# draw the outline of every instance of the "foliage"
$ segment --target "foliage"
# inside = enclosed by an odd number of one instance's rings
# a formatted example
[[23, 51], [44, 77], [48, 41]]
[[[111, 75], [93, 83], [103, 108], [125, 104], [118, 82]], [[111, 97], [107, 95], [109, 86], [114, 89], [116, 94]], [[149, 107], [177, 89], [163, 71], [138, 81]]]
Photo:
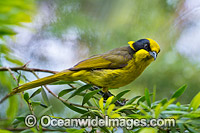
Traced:
[[[87, 127], [87, 125], [82, 127], [78, 127], [78, 129], [68, 128], [59, 128], [47, 127], [49, 130], [73, 132], [75, 132], [71, 130], [75, 130], [83, 132], [100, 132], [114, 132], [118, 130], [122, 130], [128, 132], [167, 132], [171, 131], [186, 132], [200, 132], [199, 126], [200, 110], [199, 106], [200, 102], [198, 102], [200, 98], [200, 92], [194, 97], [190, 104], [182, 104], [176, 100], [181, 96], [184, 92], [187, 86], [185, 85], [176, 90], [170, 99], [165, 98], [155, 102], [152, 98], [156, 96], [156, 93], [151, 94], [148, 89], [145, 89], [145, 93], [144, 96], [136, 96], [129, 100], [121, 97], [126, 94], [128, 90], [123, 91], [118, 93], [117, 96], [112, 96], [105, 100], [98, 92], [101, 90], [94, 90], [93, 86], [89, 85], [80, 84], [74, 83], [73, 84], [68, 83], [68, 85], [72, 86], [76, 85], [77, 87], [72, 89], [72, 88], [62, 90], [56, 94], [50, 91], [50, 93], [56, 95], [57, 100], [61, 101], [68, 108], [78, 113], [79, 118], [91, 118], [95, 119], [97, 117], [103, 119], [108, 116], [110, 118], [116, 118], [129, 120], [132, 119], [146, 119], [148, 124], [151, 119], [162, 119], [167, 118], [176, 120], [176, 126], [161, 126], [163, 127], [155, 126], [151, 127], [133, 126], [128, 126], [114, 127], [116, 126], [108, 127], [105, 126], [101, 127]], [[34, 127], [36, 131], [40, 124], [40, 119], [44, 114], [50, 115], [51, 118], [62, 118], [55, 115], [51, 110], [53, 105], [49, 104], [48, 97], [45, 91], [42, 90], [45, 88], [40, 88], [32, 92], [26, 92], [23, 98], [27, 105], [28, 106], [32, 105], [33, 112], [26, 111], [24, 114], [28, 114], [32, 113], [36, 115], [37, 119], [37, 127]], [[20, 127], [25, 127], [24, 123], [25, 115], [20, 115], [16, 117], [12, 125], [17, 128]], [[79, 105], [72, 102], [71, 98], [77, 98], [82, 99]], [[126, 101], [124, 106], [118, 106], [116, 102], [124, 102], [125, 99]], [[35, 97], [41, 94], [42, 99], [36, 101]], [[43, 108], [43, 111], [38, 113], [34, 112], [39, 108]], [[78, 118], [76, 116], [69, 118]]]

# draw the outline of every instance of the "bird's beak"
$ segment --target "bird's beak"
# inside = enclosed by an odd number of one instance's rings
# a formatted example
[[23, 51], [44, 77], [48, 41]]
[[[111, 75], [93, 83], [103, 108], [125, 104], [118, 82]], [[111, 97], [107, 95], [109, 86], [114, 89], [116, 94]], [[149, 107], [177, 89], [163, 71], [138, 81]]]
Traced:
[[157, 57], [157, 53], [155, 51], [151, 51], [149, 52], [150, 54], [154, 59], [155, 61]]

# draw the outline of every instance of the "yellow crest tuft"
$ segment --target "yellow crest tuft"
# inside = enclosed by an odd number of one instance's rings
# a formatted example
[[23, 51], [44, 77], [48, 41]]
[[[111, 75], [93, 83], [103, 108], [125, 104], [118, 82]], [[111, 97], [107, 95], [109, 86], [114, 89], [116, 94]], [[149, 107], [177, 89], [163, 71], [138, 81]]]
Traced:
[[134, 47], [133, 46], [134, 41], [129, 41], [128, 43], [131, 48], [135, 51], [136, 51]]
[[151, 51], [155, 51], [157, 53], [161, 52], [160, 51], [160, 47], [157, 42], [152, 39], [148, 38], [145, 39], [149, 40], [150, 44]]

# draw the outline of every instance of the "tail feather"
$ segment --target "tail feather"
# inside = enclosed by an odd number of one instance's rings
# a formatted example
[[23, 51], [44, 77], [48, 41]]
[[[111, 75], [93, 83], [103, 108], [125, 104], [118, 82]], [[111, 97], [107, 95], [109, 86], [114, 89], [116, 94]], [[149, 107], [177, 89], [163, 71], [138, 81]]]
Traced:
[[32, 81], [28, 83], [26, 83], [14, 89], [13, 93], [15, 93], [15, 94], [26, 90], [34, 88], [40, 86], [48, 84], [61, 80], [65, 80], [72, 81], [72, 80], [73, 79], [69, 78], [72, 71], [66, 71], [64, 72], [65, 71], [49, 76], [36, 80]]

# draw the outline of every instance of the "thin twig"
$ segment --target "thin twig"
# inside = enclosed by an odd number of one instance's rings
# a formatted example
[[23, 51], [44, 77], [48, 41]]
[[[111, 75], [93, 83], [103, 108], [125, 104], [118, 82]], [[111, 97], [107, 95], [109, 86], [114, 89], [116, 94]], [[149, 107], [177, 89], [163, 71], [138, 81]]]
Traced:
[[31, 71], [40, 72], [45, 72], [55, 74], [58, 72], [56, 71], [48, 70], [36, 68], [29, 68], [25, 66], [27, 65], [22, 65], [24, 66], [16, 67], [0, 67], [0, 71], [8, 71], [8, 68], [13, 71], [23, 70], [24, 71], [33, 72]]
[[10, 73], [13, 78], [16, 82], [18, 86], [19, 86], [17, 78], [16, 78], [9, 67], [7, 67], [7, 69]]

